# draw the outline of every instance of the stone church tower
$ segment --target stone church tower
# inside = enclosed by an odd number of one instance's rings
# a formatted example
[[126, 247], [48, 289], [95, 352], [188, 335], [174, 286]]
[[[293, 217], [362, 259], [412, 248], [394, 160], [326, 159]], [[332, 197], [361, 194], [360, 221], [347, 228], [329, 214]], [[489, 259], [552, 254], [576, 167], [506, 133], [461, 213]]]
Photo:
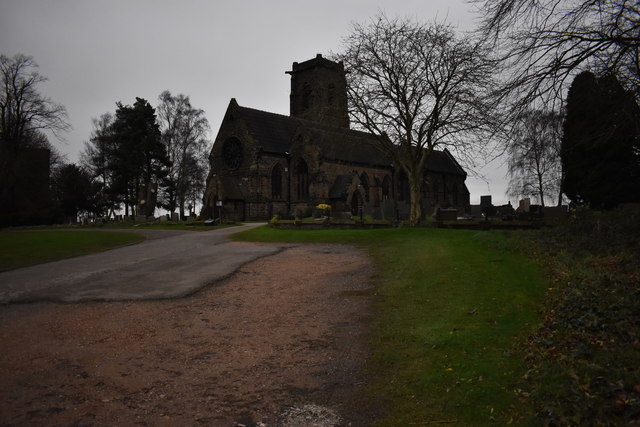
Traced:
[[347, 106], [347, 91], [344, 67], [342, 62], [337, 63], [324, 58], [319, 53], [315, 58], [301, 63], [293, 62], [292, 71], [285, 72], [291, 75], [290, 116], [343, 128], [349, 128], [349, 122]]

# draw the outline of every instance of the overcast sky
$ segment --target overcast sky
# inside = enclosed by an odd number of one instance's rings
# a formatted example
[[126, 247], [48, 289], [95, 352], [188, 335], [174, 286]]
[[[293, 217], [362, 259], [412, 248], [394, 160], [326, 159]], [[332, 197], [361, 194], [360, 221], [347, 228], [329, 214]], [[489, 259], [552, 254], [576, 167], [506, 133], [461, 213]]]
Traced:
[[[204, 110], [211, 126], [214, 139], [230, 99], [235, 97], [240, 105], [282, 114], [289, 115], [289, 76], [285, 74], [294, 61], [302, 62], [320, 53], [327, 55], [341, 50], [342, 39], [349, 34], [353, 23], [365, 23], [381, 11], [390, 17], [410, 17], [420, 21], [445, 20], [464, 31], [473, 30], [477, 17], [464, 0], [233, 0], [226, 1], [184, 0], [167, 1], [153, 0], [0, 0], [0, 53], [10, 56], [20, 53], [32, 56], [39, 65], [39, 72], [50, 80], [40, 87], [41, 93], [66, 106], [73, 129], [63, 142], [51, 140], [71, 162], [77, 162], [79, 154], [92, 129], [91, 119], [116, 110], [116, 102], [132, 105], [137, 97], [146, 98], [154, 107], [161, 92], [168, 89], [172, 94], [182, 93], [189, 96], [193, 106]], [[478, 204], [480, 195], [492, 194], [494, 204], [506, 203], [504, 168], [500, 159], [481, 170], [490, 183], [469, 177], [467, 181], [473, 204]]]

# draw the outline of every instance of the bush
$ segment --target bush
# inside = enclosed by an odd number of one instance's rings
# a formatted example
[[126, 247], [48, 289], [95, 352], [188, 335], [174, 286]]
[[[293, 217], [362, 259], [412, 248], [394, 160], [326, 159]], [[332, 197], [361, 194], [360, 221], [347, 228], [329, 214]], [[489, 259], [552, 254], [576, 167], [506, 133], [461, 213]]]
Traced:
[[640, 307], [640, 245], [637, 238], [640, 234], [640, 208], [628, 206], [622, 209], [605, 213], [587, 210], [578, 212], [562, 226], [530, 233], [522, 242], [549, 266], [554, 286], [550, 291], [550, 303], [542, 326], [529, 341], [527, 361], [530, 369], [522, 388], [537, 409], [538, 417], [548, 424], [569, 424], [614, 425], [625, 424], [640, 418]]

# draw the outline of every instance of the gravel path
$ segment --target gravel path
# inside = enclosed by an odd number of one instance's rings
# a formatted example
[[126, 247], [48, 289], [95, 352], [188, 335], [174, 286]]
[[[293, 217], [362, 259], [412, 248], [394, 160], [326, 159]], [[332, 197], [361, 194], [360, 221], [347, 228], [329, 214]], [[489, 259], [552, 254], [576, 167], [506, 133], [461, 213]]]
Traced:
[[269, 244], [258, 244], [231, 242], [226, 237], [230, 234], [262, 224], [244, 224], [238, 227], [218, 229], [202, 232], [181, 232], [177, 234], [166, 233], [162, 230], [134, 230], [155, 237], [136, 244], [91, 254], [17, 269], [0, 273], [0, 303], [24, 303], [48, 301], [57, 302], [107, 301], [142, 300], [185, 297], [207, 285], [227, 277], [244, 264], [258, 258], [279, 252], [284, 246]]
[[305, 245], [283, 249], [280, 253], [246, 264], [231, 277], [186, 298], [151, 301], [17, 304], [0, 306], [0, 425], [201, 425], [218, 426], [369, 425], [371, 418], [357, 409], [352, 395], [362, 384], [367, 355], [366, 336], [371, 309], [373, 263], [365, 254], [351, 247], [332, 245]]

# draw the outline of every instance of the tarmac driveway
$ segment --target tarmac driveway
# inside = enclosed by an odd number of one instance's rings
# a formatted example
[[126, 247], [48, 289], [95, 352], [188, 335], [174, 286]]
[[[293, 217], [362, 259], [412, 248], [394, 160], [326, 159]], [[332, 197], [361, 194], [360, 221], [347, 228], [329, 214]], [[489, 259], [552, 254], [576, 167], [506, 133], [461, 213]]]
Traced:
[[0, 273], [0, 303], [18, 303], [42, 301], [76, 302], [83, 301], [109, 301], [155, 299], [182, 297], [193, 293], [205, 286], [227, 277], [248, 262], [281, 251], [285, 246], [232, 242], [227, 239], [228, 235], [247, 228], [259, 226], [263, 224], [246, 224], [242, 226], [201, 232], [187, 232], [179, 234], [168, 232], [164, 238], [160, 230], [154, 232], [150, 239], [138, 244], [94, 254], [38, 265]]

